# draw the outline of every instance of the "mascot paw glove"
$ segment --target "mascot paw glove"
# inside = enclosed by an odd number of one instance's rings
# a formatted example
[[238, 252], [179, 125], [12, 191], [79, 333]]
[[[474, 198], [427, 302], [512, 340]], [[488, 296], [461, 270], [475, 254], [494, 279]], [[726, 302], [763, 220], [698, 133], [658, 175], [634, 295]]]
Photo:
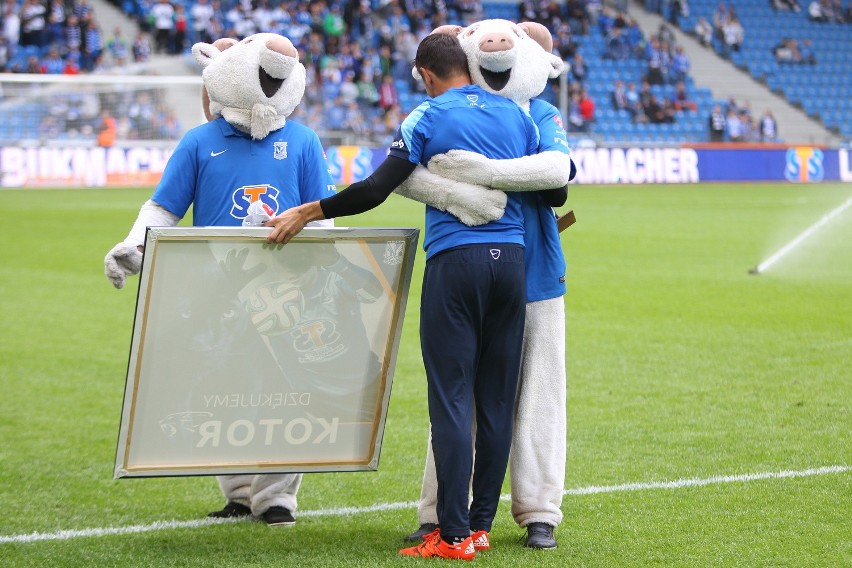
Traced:
[[490, 189], [486, 187], [458, 182], [453, 184], [453, 191], [449, 196], [445, 210], [456, 217], [464, 224], [470, 226], [482, 225], [501, 218], [504, 213], [507, 201], [507, 195], [502, 191]]
[[123, 287], [127, 276], [138, 274], [141, 269], [143, 254], [137, 249], [138, 244], [128, 241], [122, 241], [113, 247], [107, 254], [104, 260], [105, 274], [112, 284], [119, 289]]
[[470, 184], [474, 184], [488, 187], [492, 186], [493, 171], [488, 158], [480, 154], [464, 150], [451, 150], [446, 153], [433, 156], [429, 162], [428, 167], [429, 171], [439, 176]]

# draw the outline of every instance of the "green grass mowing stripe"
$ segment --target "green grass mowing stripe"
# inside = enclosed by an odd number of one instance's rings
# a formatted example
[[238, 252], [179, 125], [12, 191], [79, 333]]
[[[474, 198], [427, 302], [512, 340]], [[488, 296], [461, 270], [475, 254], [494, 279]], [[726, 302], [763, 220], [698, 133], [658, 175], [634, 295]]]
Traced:
[[[851, 462], [848, 422], [852, 402], [847, 361], [852, 359], [847, 307], [852, 301], [852, 223], [833, 223], [761, 277], [748, 276], [746, 271], [849, 196], [848, 184], [761, 186], [723, 184], [695, 186], [573, 187], [569, 201], [579, 220], [562, 238], [568, 260], [569, 461], [566, 486], [615, 485], [626, 479], [703, 478], [718, 472], [775, 471]], [[0, 191], [0, 330], [0, 500], [11, 513], [0, 524], [5, 535], [55, 531], [70, 527], [146, 524], [165, 518], [201, 518], [222, 502], [213, 479], [111, 480], [111, 475], [136, 289], [114, 290], [102, 275], [102, 255], [125, 234], [150, 190]], [[567, 496], [556, 555], [531, 557], [514, 542], [520, 534], [502, 503], [496, 526], [508, 551], [476, 562], [522, 565], [532, 557], [546, 565], [782, 565], [785, 553], [798, 565], [850, 565], [849, 544], [837, 512], [851, 507], [848, 475], [796, 481], [797, 492], [767, 484], [728, 485], [695, 503], [692, 490], [667, 497], [620, 494], [583, 499]], [[388, 556], [415, 522], [412, 510], [385, 512], [365, 523], [353, 519], [307, 518], [288, 537], [255, 525], [200, 528], [189, 537], [181, 530], [93, 542], [44, 544], [37, 552], [15, 545], [0, 547], [0, 564], [206, 566], [224, 562], [229, 565], [411, 565]], [[418, 496], [426, 436], [425, 384], [417, 336], [417, 309], [423, 257], [421, 251], [415, 268], [379, 472], [307, 476], [299, 499], [302, 511], [413, 500]], [[371, 214], [338, 221], [338, 225], [422, 226], [422, 208], [395, 197]], [[730, 520], [731, 503], [749, 503]], [[761, 530], [768, 520], [779, 519], [771, 530]], [[821, 534], [822, 549], [808, 535]]]

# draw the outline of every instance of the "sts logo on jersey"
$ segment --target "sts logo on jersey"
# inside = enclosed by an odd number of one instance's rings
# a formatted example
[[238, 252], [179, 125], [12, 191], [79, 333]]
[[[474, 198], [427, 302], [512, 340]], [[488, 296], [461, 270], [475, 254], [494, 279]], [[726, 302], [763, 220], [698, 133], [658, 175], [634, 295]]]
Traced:
[[820, 149], [809, 147], [797, 147], [788, 149], [786, 156], [785, 176], [788, 181], [793, 182], [815, 182], [822, 181], [824, 176], [823, 153]]
[[341, 355], [346, 351], [346, 347], [341, 341], [341, 334], [337, 331], [335, 323], [328, 319], [318, 319], [304, 322], [295, 329], [290, 332], [294, 348], [299, 354], [299, 363], [308, 364], [328, 361]]
[[248, 208], [251, 203], [259, 200], [265, 205], [264, 209], [272, 216], [278, 215], [278, 200], [279, 190], [271, 185], [265, 184], [239, 187], [233, 194], [232, 199], [233, 205], [229, 215], [235, 218], [241, 220], [246, 217]]

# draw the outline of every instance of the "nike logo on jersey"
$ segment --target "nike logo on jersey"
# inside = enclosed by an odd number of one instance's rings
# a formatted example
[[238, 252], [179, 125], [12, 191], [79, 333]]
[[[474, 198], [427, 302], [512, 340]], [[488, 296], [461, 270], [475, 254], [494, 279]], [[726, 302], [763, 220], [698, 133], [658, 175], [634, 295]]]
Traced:
[[210, 155], [211, 157], [215, 157], [220, 155], [227, 151], [227, 150], [228, 149], [217, 152], [215, 152], [211, 151]]

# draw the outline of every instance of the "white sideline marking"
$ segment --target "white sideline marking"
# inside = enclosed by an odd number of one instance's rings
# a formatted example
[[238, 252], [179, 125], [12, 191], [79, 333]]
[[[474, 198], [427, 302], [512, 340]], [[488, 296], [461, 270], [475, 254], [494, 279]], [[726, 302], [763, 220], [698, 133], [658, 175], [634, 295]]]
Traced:
[[702, 479], [698, 478], [684, 479], [672, 481], [640, 483], [633, 483], [611, 486], [596, 486], [574, 489], [567, 489], [563, 493], [567, 495], [589, 495], [594, 494], [627, 491], [635, 491], [653, 489], [675, 489], [687, 487], [699, 487], [714, 484], [744, 482], [771, 479], [781, 479], [812, 476], [852, 471], [852, 466], [846, 465], [835, 465], [799, 471], [790, 471], [770, 472], [724, 476], [716, 476]]
[[[672, 481], [633, 483], [605, 486], [593, 486], [565, 490], [562, 494], [579, 496], [606, 493], [663, 489], [675, 489], [687, 487], [701, 487], [706, 485], [754, 481], [770, 479], [783, 479], [841, 473], [852, 471], [852, 465], [836, 465], [797, 471], [784, 471], [685, 479]], [[72, 530], [65, 530], [52, 533], [34, 533], [23, 535], [0, 536], [0, 544], [9, 543], [28, 543], [40, 541], [61, 540], [85, 537], [96, 537], [143, 533], [164, 530], [187, 528], [198, 528], [219, 524], [245, 522], [241, 519], [206, 519], [186, 521], [160, 521], [146, 525]], [[298, 512], [300, 517], [343, 516], [393, 510], [417, 508], [418, 501], [381, 504], [364, 507], [349, 507]], [[510, 495], [502, 495], [501, 500], [510, 500]]]

